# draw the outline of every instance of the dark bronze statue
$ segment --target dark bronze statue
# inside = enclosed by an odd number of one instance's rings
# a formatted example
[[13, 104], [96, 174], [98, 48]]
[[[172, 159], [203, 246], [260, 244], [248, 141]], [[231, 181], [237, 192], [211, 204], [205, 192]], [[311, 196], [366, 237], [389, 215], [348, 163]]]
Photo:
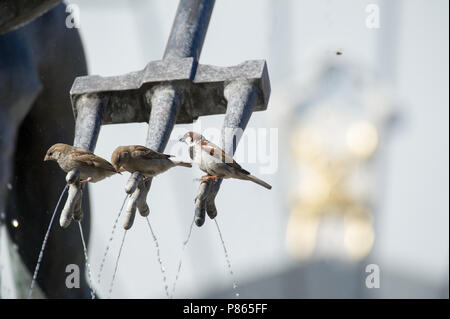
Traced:
[[[57, 142], [72, 144], [74, 136], [74, 119], [69, 92], [75, 77], [87, 74], [85, 57], [77, 29], [67, 28], [65, 23], [67, 15], [64, 4], [56, 4], [60, 1], [15, 1], [1, 0], [0, 5], [0, 214], [4, 212], [2, 222], [6, 224], [10, 239], [17, 245], [19, 254], [28, 271], [32, 274], [34, 270], [44, 235], [57, 200], [65, 184], [65, 174], [55, 165], [44, 165], [43, 160], [47, 148]], [[79, 232], [76, 223], [63, 231], [56, 222], [53, 226], [37, 280], [38, 285], [48, 298], [90, 298], [89, 291], [86, 281], [83, 250]], [[78, 264], [81, 272], [81, 288], [69, 289], [65, 286], [67, 264]], [[83, 223], [86, 240], [89, 236], [89, 205], [86, 191], [83, 204], [84, 216]]]

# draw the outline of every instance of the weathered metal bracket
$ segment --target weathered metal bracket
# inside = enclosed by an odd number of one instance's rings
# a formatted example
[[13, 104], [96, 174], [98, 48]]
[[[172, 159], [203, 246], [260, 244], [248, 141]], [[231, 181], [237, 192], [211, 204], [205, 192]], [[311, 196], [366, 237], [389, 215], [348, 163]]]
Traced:
[[191, 123], [199, 117], [205, 115], [222, 114], [226, 112], [227, 107], [224, 89], [229, 82], [243, 78], [255, 81], [255, 85], [261, 93], [255, 101], [254, 111], [261, 111], [266, 110], [270, 93], [270, 86], [266, 63], [262, 60], [256, 60], [246, 61], [238, 65], [229, 67], [221, 67], [209, 65], [198, 65], [195, 72], [194, 58], [173, 58], [175, 59], [150, 62], [142, 71], [133, 72], [119, 76], [103, 77], [95, 75], [76, 78], [70, 92], [75, 119], [77, 118], [80, 106], [79, 99], [91, 94], [95, 94], [100, 97], [107, 97], [109, 102], [105, 106], [102, 121], [102, 125], [137, 122], [147, 122], [150, 116], [151, 110], [154, 103], [151, 98], [159, 85], [169, 84], [183, 90], [183, 102], [176, 120], [176, 124]]

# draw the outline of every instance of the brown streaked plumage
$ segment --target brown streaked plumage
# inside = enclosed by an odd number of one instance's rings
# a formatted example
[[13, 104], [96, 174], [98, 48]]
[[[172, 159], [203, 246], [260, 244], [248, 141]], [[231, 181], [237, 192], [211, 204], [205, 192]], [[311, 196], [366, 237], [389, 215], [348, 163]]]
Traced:
[[142, 173], [147, 178], [158, 175], [175, 166], [192, 167], [191, 163], [170, 160], [171, 155], [163, 154], [140, 145], [130, 145], [128, 146], [120, 146], [115, 149], [112, 155], [111, 160], [112, 164], [117, 172], [122, 171], [127, 171], [131, 173], [138, 172]]
[[233, 178], [245, 180], [249, 180], [262, 186], [268, 189], [273, 188], [269, 184], [257, 178], [244, 169], [230, 156], [226, 154], [223, 150], [213, 143], [207, 140], [200, 134], [193, 132], [188, 132], [179, 140], [185, 143], [189, 146], [189, 153], [194, 163], [196, 163], [201, 170], [208, 174], [202, 177], [202, 181], [207, 181], [214, 180], [218, 178]]
[[79, 171], [80, 182], [97, 182], [116, 173], [114, 167], [106, 160], [94, 154], [88, 150], [61, 143], [57, 143], [50, 147], [47, 152], [44, 161], [53, 160], [57, 162], [62, 170], [67, 173], [74, 169], [78, 169]]

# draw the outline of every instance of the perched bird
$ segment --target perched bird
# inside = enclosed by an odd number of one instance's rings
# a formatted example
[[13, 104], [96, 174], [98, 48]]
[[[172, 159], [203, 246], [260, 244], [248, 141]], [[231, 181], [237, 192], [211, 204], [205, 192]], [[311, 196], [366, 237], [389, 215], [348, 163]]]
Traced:
[[192, 167], [192, 163], [171, 160], [172, 155], [168, 155], [155, 151], [143, 146], [137, 145], [130, 145], [128, 146], [120, 146], [115, 149], [112, 155], [111, 160], [114, 167], [117, 172], [123, 171], [127, 171], [131, 173], [138, 172], [142, 173], [147, 178], [153, 177], [164, 172], [169, 169], [175, 166]]
[[203, 171], [209, 175], [202, 176], [201, 180], [204, 181], [216, 180], [218, 178], [233, 178], [252, 181], [268, 189], [273, 188], [269, 184], [257, 178], [244, 169], [220, 148], [218, 146], [207, 140], [200, 134], [193, 132], [187, 132], [179, 141], [186, 143], [189, 147], [189, 154], [195, 164]]
[[92, 182], [94, 183], [112, 175], [116, 174], [114, 167], [107, 161], [88, 150], [61, 143], [57, 143], [49, 148], [45, 156], [44, 161], [53, 160], [57, 162], [62, 170], [63, 170], [67, 173], [74, 169], [78, 169], [80, 179], [80, 183]]

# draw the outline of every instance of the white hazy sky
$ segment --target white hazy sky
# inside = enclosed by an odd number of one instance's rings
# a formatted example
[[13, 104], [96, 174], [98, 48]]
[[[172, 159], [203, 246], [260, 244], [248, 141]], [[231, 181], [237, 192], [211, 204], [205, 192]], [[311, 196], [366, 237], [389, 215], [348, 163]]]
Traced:
[[[393, 45], [389, 43], [389, 32], [365, 28], [365, 6], [373, 1], [348, 0], [344, 1], [323, 1], [217, 0], [201, 57], [201, 63], [228, 66], [252, 59], [267, 59], [272, 86], [272, 96], [268, 111], [254, 114], [249, 124], [251, 128], [271, 128], [279, 124], [274, 120], [285, 105], [273, 104], [283, 86], [292, 85], [310, 68], [311, 56], [342, 49], [347, 60], [375, 69], [380, 66], [380, 59], [394, 62], [395, 67], [387, 70], [405, 122], [390, 137], [385, 147], [383, 171], [377, 173], [386, 175], [385, 195], [377, 213], [377, 235], [373, 258], [378, 264], [435, 282], [448, 275], [448, 163], [448, 2], [444, 0], [427, 1], [423, 0], [397, 1], [397, 14], [393, 20], [397, 27]], [[95, 0], [73, 0], [80, 7], [81, 33], [87, 57], [90, 74], [116, 75], [143, 68], [147, 62], [162, 57], [178, 1], [148, 0]], [[246, 281], [261, 275], [278, 271], [296, 263], [287, 253], [284, 242], [288, 213], [284, 208], [286, 197], [282, 190], [285, 177], [278, 174], [261, 175], [258, 163], [248, 163], [243, 166], [274, 185], [270, 192], [246, 182], [225, 181], [216, 201], [222, 230], [229, 249], [237, 281]], [[155, 179], [148, 197], [152, 223], [157, 233], [170, 284], [172, 283], [181, 250], [193, 213], [193, 202], [198, 185], [193, 179], [201, 175], [200, 170], [176, 168]], [[214, 224], [208, 218], [203, 228], [195, 228], [191, 241], [185, 252], [185, 259], [176, 297], [202, 297], [209, 291], [231, 287], [231, 281]], [[144, 220], [139, 215], [127, 237], [113, 297], [164, 297], [154, 246]], [[95, 277], [114, 220], [125, 195], [123, 188], [129, 175], [125, 174], [91, 186], [93, 202], [92, 209], [93, 218], [90, 247], [90, 256]], [[108, 159], [116, 145], [145, 144], [147, 128], [145, 123], [102, 127], [96, 149], [97, 154]], [[107, 292], [122, 231], [119, 227], [104, 273], [105, 282], [98, 289]], [[202, 118], [202, 127], [221, 127], [223, 115]], [[174, 139], [191, 126], [183, 125], [173, 132], [167, 151], [175, 144]], [[392, 48], [392, 56], [382, 57], [377, 53], [381, 44]], [[189, 159], [185, 151], [180, 158]], [[278, 150], [278, 156], [283, 157], [283, 150]], [[382, 24], [385, 12], [381, 7]]]

